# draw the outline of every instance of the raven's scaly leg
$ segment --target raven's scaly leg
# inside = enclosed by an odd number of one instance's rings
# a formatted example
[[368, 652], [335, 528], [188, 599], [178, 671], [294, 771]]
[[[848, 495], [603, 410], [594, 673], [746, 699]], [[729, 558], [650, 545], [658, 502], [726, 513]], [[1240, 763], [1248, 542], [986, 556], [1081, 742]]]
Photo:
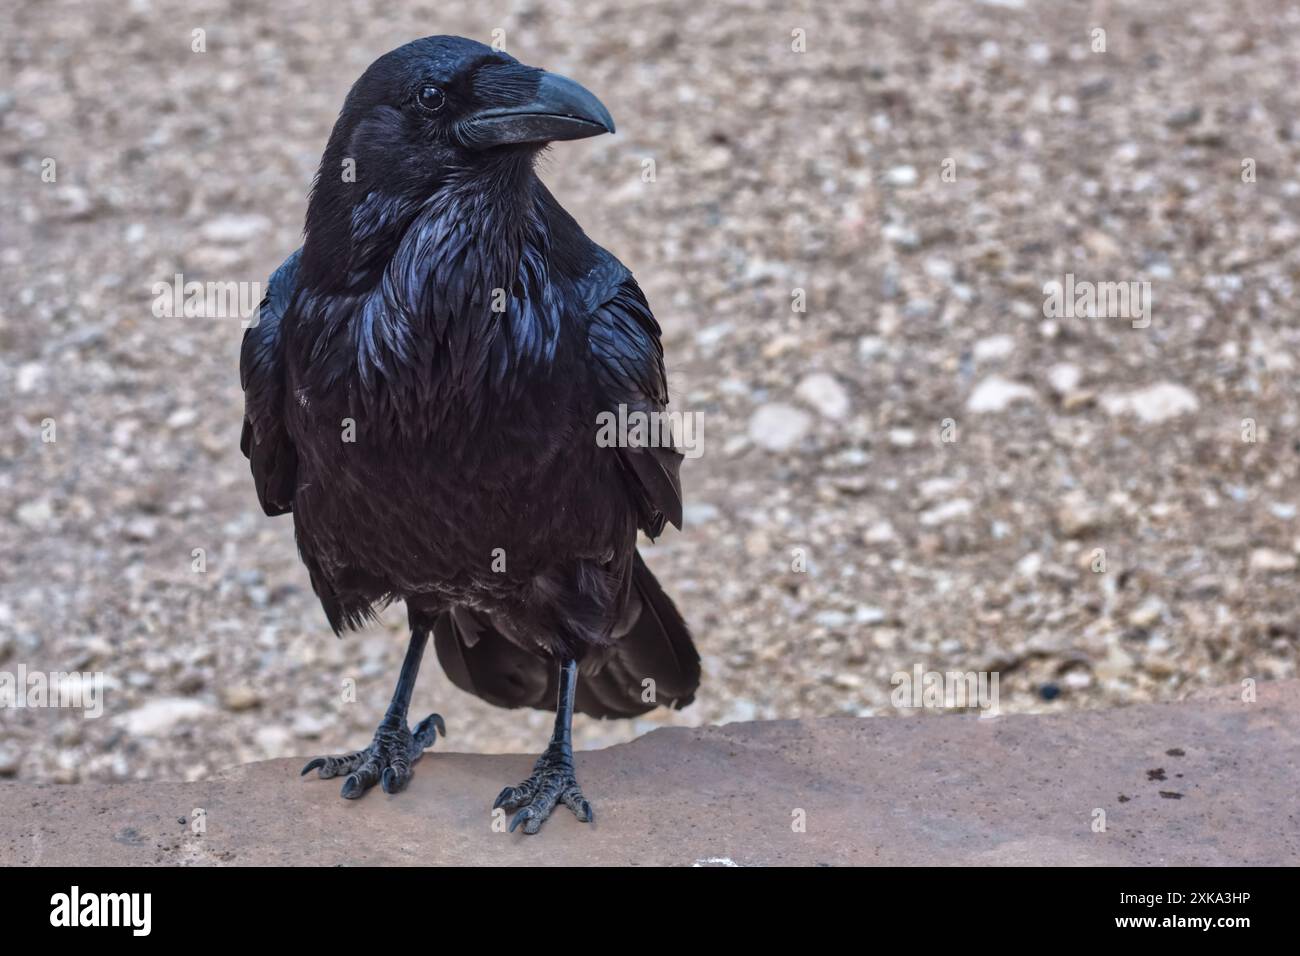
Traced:
[[392, 701], [368, 748], [343, 755], [315, 758], [304, 767], [302, 774], [318, 768], [318, 775], [325, 779], [348, 773], [341, 790], [343, 798], [356, 799], [380, 781], [384, 791], [393, 795], [405, 788], [412, 776], [412, 766], [435, 741], [439, 733], [446, 737], [446, 729], [442, 717], [436, 713], [428, 716], [412, 730], [407, 729], [407, 715], [412, 693], [429, 633], [424, 627], [413, 631]]
[[571, 726], [578, 672], [576, 661], [570, 660], [560, 664], [557, 712], [553, 734], [549, 745], [536, 763], [532, 775], [518, 786], [505, 788], [495, 801], [494, 807], [512, 811], [518, 809], [510, 824], [511, 833], [521, 822], [527, 834], [537, 833], [558, 802], [562, 802], [574, 812], [580, 822], [590, 822], [594, 817], [592, 808], [581, 792], [575, 777]]

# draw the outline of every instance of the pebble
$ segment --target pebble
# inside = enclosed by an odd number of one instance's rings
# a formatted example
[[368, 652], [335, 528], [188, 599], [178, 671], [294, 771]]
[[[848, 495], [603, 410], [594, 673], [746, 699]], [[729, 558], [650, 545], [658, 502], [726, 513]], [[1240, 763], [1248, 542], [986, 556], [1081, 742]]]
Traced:
[[1165, 603], [1158, 598], [1149, 597], [1130, 612], [1127, 618], [1129, 624], [1135, 627], [1144, 628], [1149, 628], [1159, 623], [1165, 613]]
[[266, 216], [258, 214], [225, 214], [211, 218], [201, 226], [199, 232], [202, 238], [210, 242], [231, 244], [248, 242], [269, 231], [273, 225]]
[[814, 373], [803, 378], [796, 388], [796, 395], [825, 417], [836, 421], [841, 420], [849, 414], [850, 400], [847, 391], [832, 375], [821, 373]]
[[892, 524], [884, 520], [873, 523], [864, 533], [864, 543], [875, 545], [890, 543], [898, 539]]
[[307, 713], [300, 713], [295, 717], [292, 727], [293, 732], [298, 738], [313, 739], [319, 738], [333, 723], [315, 715]]
[[800, 443], [812, 427], [813, 420], [807, 413], [793, 406], [782, 403], [769, 403], [758, 408], [750, 418], [748, 434], [753, 443], [769, 451], [778, 452], [790, 451]]
[[967, 410], [978, 413], [994, 413], [1003, 411], [1016, 402], [1036, 400], [1036, 392], [1029, 386], [997, 377], [990, 377], [983, 380], [973, 391], [966, 404]]
[[20, 395], [32, 392], [44, 374], [45, 369], [41, 363], [29, 362], [20, 365], [15, 376], [15, 388]]
[[918, 517], [919, 522], [925, 526], [934, 526], [941, 525], [970, 516], [974, 509], [972, 502], [963, 498], [958, 498], [935, 506], [921, 513]]
[[239, 684], [226, 688], [222, 693], [222, 702], [226, 709], [235, 712], [248, 710], [258, 707], [262, 702], [262, 697], [259, 691], [252, 686]]
[[936, 477], [922, 481], [917, 487], [919, 498], [924, 502], [932, 502], [938, 499], [951, 496], [962, 486], [958, 480], [948, 477]]
[[198, 413], [194, 408], [182, 407], [175, 410], [167, 419], [167, 426], [174, 429], [179, 429], [188, 427], [194, 424], [198, 419]]
[[980, 340], [975, 343], [973, 350], [973, 356], [977, 362], [988, 362], [1004, 359], [1012, 355], [1015, 350], [1015, 339], [1009, 335], [995, 335]]
[[156, 537], [158, 529], [158, 520], [148, 516], [135, 516], [128, 521], [124, 529], [125, 535], [129, 540], [140, 542], [147, 542], [152, 540]]
[[835, 610], [828, 610], [817, 613], [814, 617], [814, 621], [817, 625], [831, 629], [837, 629], [845, 627], [851, 620], [849, 615], [841, 611]]
[[882, 237], [889, 243], [904, 249], [914, 249], [919, 248], [921, 241], [919, 235], [915, 229], [896, 223], [889, 223], [881, 228]]
[[1134, 668], [1134, 658], [1117, 646], [1112, 646], [1107, 656], [1094, 667], [1094, 674], [1103, 681], [1115, 681], [1131, 675]]
[[41, 498], [21, 504], [16, 510], [15, 516], [20, 523], [32, 529], [39, 530], [44, 528], [52, 522], [54, 513], [52, 504], [49, 499]]
[[17, 747], [13, 743], [0, 744], [0, 777], [11, 777], [16, 776], [20, 768], [22, 755]]
[[1077, 366], [1066, 363], [1059, 363], [1050, 367], [1047, 374], [1048, 383], [1054, 393], [1061, 395], [1065, 395], [1077, 390], [1083, 375]]
[[202, 701], [184, 698], [155, 698], [141, 706], [120, 715], [114, 719], [115, 723], [124, 728], [129, 735], [136, 736], [162, 735], [169, 732], [179, 723], [197, 720], [210, 716], [214, 709]]
[[719, 509], [715, 506], [706, 502], [684, 504], [683, 511], [683, 522], [695, 526], [715, 521], [720, 515]]
[[876, 625], [884, 622], [887, 618], [886, 612], [881, 608], [873, 606], [860, 605], [855, 609], [854, 618], [855, 623], [868, 626]]
[[270, 757], [277, 757], [285, 754], [291, 746], [293, 739], [293, 735], [287, 728], [274, 724], [269, 724], [258, 727], [253, 734], [253, 740], [263, 753]]
[[1193, 393], [1184, 386], [1170, 382], [1162, 382], [1134, 391], [1100, 396], [1101, 407], [1112, 417], [1129, 416], [1135, 417], [1144, 424], [1157, 424], [1198, 410], [1199, 402]]
[[1063, 497], [1057, 509], [1055, 517], [1058, 530], [1067, 538], [1080, 538], [1097, 530], [1104, 522], [1104, 514], [1101, 508], [1091, 503], [1082, 492], [1071, 492]]
[[898, 186], [910, 186], [915, 184], [919, 177], [915, 167], [908, 165], [902, 165], [891, 168], [884, 176], [887, 183]]
[[1036, 577], [1042, 567], [1044, 559], [1038, 552], [1030, 552], [1024, 556], [1017, 562], [1016, 571], [1021, 577], [1031, 578]]
[[1251, 571], [1268, 574], [1277, 573], [1288, 573], [1296, 571], [1299, 560], [1295, 554], [1264, 548], [1257, 548], [1250, 553], [1249, 564]]

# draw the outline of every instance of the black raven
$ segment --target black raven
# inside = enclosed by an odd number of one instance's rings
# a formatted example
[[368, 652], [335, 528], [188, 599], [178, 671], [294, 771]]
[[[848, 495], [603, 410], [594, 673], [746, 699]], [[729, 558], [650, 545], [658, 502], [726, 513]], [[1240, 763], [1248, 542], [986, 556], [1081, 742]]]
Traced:
[[267, 515], [292, 512], [299, 552], [334, 632], [362, 625], [389, 601], [404, 600], [412, 635], [394, 696], [371, 744], [365, 750], [310, 761], [321, 777], [346, 776], [341, 795], [356, 798], [378, 783], [391, 794], [407, 786], [413, 764], [446, 727], [436, 713], [409, 730], [406, 713], [428, 636], [452, 683], [498, 706], [556, 709], [555, 732], [530, 777], [495, 800], [529, 833], [535, 833], [560, 801], [586, 822], [593, 814], [575, 779], [570, 730], [573, 709], [599, 717], [626, 717], [691, 702], [700, 677], [699, 658], [683, 619], [635, 550], [638, 528], [655, 537], [668, 521], [681, 528], [680, 453], [669, 444], [597, 442], [597, 416], [621, 408], [647, 416], [663, 412], [668, 400], [658, 325], [629, 270], [587, 236], [535, 175], [535, 160], [548, 143], [614, 132], [609, 111], [584, 87], [465, 38], [438, 36], [412, 42], [377, 59], [351, 88], [326, 147], [308, 204], [303, 245], [272, 274], [257, 323], [246, 332], [240, 357], [246, 411], [241, 442]]

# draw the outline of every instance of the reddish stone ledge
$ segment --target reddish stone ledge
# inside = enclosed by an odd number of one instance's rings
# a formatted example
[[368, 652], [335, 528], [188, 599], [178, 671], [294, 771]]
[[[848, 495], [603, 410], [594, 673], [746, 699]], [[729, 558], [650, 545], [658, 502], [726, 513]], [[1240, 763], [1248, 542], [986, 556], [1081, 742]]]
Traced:
[[[65, 786], [0, 783], [0, 865], [191, 864], [628, 864], [632, 865], [915, 864], [1299, 864], [1300, 860], [1300, 680], [1258, 685], [1258, 701], [1246, 704], [1236, 686], [1180, 702], [1046, 716], [1014, 715], [991, 719], [955, 715], [886, 719], [821, 719], [658, 730], [629, 744], [578, 754], [579, 776], [597, 811], [596, 823], [584, 827], [562, 807], [538, 837], [496, 832], [489, 807], [499, 790], [530, 772], [530, 757], [430, 752], [418, 766], [409, 791], [392, 798], [376, 790], [355, 803], [338, 799], [338, 783], [297, 777], [301, 761], [278, 760], [246, 765], [204, 782]], [[204, 811], [205, 833], [193, 833], [194, 810]]]

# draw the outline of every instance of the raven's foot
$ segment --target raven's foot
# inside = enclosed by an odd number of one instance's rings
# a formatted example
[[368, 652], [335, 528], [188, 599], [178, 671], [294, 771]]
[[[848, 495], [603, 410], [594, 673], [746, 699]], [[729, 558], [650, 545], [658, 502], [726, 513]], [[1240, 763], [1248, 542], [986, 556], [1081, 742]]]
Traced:
[[512, 832], [522, 823], [525, 834], [536, 834], [557, 804], [561, 802], [574, 812], [580, 822], [590, 822], [595, 818], [590, 804], [583, 795], [576, 780], [571, 747], [552, 743], [535, 764], [534, 772], [518, 786], [505, 788], [494, 802], [494, 809], [501, 808], [510, 811], [518, 810], [508, 828]]
[[386, 793], [394, 794], [407, 787], [412, 775], [412, 766], [435, 741], [439, 733], [446, 737], [446, 727], [440, 715], [432, 713], [410, 731], [403, 721], [387, 717], [379, 727], [372, 742], [367, 748], [342, 755], [315, 758], [304, 767], [301, 776], [316, 768], [320, 778], [331, 778], [347, 774], [341, 790], [342, 798], [357, 799], [379, 782]]

